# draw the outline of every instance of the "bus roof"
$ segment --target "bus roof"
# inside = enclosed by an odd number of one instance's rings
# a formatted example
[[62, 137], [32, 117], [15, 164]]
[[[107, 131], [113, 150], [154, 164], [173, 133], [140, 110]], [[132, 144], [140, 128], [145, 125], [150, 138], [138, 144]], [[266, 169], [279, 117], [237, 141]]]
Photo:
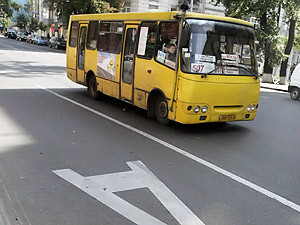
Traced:
[[[73, 21], [76, 20], [90, 21], [91, 20], [130, 20], [134, 21], [147, 20], [157, 20], [159, 17], [159, 20], [167, 20], [174, 19], [174, 15], [182, 13], [178, 11], [173, 11], [171, 12], [151, 12], [129, 13], [118, 13], [96, 14], [89, 14], [73, 15], [69, 18]], [[253, 24], [249, 22], [235, 18], [218, 16], [214, 15], [195, 13], [187, 12], [185, 16], [185, 18], [197, 18], [214, 20], [225, 21], [229, 22], [242, 24], [253, 27]]]

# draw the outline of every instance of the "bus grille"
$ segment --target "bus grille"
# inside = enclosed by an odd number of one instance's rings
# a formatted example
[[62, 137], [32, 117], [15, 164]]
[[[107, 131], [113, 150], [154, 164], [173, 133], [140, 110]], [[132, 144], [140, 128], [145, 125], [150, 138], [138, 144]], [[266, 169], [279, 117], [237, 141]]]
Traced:
[[228, 105], [224, 106], [214, 106], [214, 111], [217, 113], [238, 113], [242, 111], [243, 107], [243, 105]]

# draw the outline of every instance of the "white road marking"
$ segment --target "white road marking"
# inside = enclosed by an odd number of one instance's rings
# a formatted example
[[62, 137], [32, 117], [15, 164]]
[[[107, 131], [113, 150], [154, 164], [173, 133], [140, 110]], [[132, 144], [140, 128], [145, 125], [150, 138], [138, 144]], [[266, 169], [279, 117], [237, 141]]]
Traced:
[[181, 225], [205, 225], [180, 199], [173, 193], [140, 161], [136, 161], [134, 162], [127, 162], [128, 166], [132, 169], [132, 171], [84, 177], [69, 169], [55, 170], [53, 172], [69, 182], [83, 191], [87, 193], [136, 224], [147, 225], [166, 225], [166, 224], [112, 193], [143, 188], [149, 188], [151, 191], [157, 198], [168, 210]]
[[0, 214], [0, 225], [5, 225], [4, 222], [3, 218], [1, 214], [1, 211]]
[[131, 126], [115, 119], [95, 110], [73, 100], [63, 96], [57, 93], [43, 87], [39, 85], [36, 86], [58, 97], [76, 105], [89, 111], [108, 120], [128, 129], [160, 144], [172, 150], [205, 166], [236, 181], [237, 182], [246, 186], [266, 196], [279, 202], [288, 207], [293, 209], [298, 212], [300, 212], [300, 206], [291, 201], [284, 198], [255, 184], [240, 177], [215, 165], [211, 163], [185, 151], [175, 146], [157, 138], [149, 134]]
[[289, 93], [283, 90], [278, 90], [267, 88], [261, 87], [260, 90], [262, 92], [269, 92], [276, 93], [287, 94]]

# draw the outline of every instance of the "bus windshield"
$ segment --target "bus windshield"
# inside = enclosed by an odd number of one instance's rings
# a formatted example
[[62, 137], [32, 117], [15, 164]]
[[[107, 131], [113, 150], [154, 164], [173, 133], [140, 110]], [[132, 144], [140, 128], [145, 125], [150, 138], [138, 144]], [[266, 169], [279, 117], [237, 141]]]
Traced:
[[250, 27], [242, 25], [225, 22], [194, 19], [187, 19], [187, 23], [184, 28], [189, 30], [189, 43], [181, 48], [182, 62], [182, 71], [195, 74], [211, 74], [234, 75], [252, 75], [257, 76], [257, 65], [255, 57], [254, 44], [254, 29]]

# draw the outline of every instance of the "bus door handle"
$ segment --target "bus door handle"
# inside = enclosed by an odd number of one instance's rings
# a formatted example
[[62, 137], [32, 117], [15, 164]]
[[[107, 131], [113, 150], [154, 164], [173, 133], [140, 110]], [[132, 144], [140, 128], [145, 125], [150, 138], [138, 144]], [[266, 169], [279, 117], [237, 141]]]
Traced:
[[151, 69], [148, 69], [147, 72], [150, 73], [151, 73]]

